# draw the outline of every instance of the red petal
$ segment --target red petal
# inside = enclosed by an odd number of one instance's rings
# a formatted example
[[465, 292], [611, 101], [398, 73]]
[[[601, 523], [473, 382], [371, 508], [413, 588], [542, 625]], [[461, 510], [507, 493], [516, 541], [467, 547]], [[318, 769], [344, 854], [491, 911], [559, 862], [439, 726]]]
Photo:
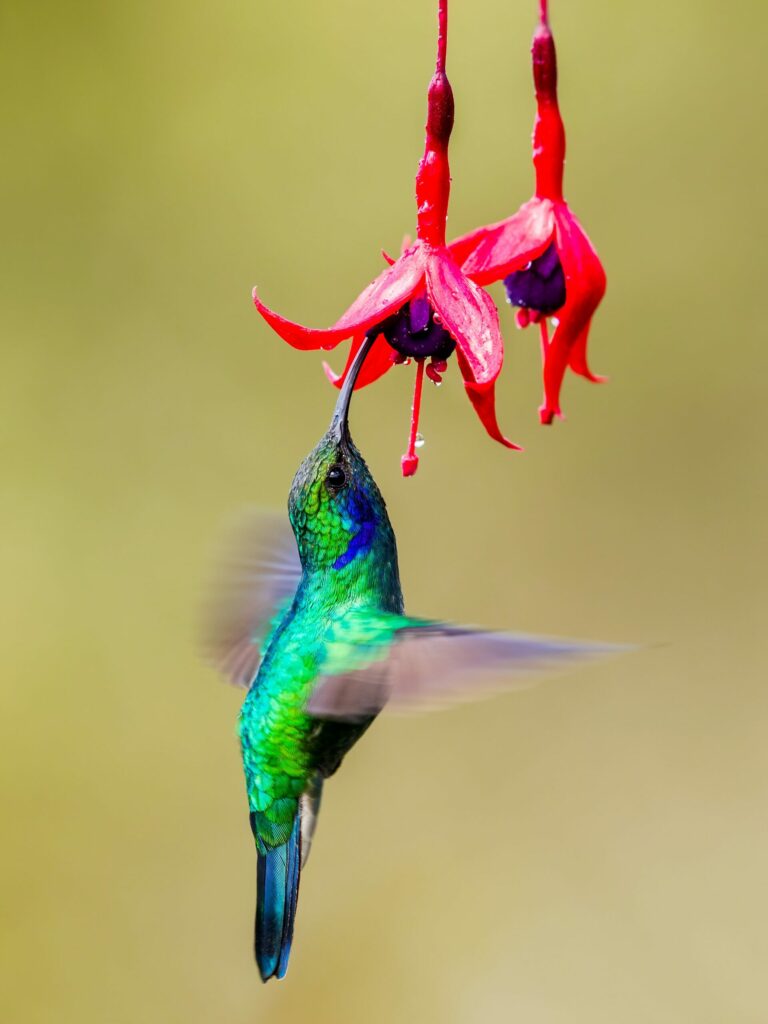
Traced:
[[402, 306], [421, 282], [424, 274], [424, 249], [417, 244], [378, 276], [361, 294], [337, 322], [330, 329], [311, 329], [287, 320], [263, 304], [254, 289], [253, 300], [259, 312], [281, 338], [297, 349], [308, 350], [323, 348], [330, 349], [346, 338], [366, 331]]
[[556, 206], [556, 245], [566, 279], [566, 303], [558, 313], [558, 325], [553, 333], [544, 366], [545, 401], [539, 412], [543, 423], [550, 423], [555, 415], [560, 415], [559, 394], [565, 370], [569, 364], [575, 372], [597, 382], [604, 380], [589, 371], [586, 356], [586, 348], [592, 315], [603, 297], [606, 285], [605, 273], [594, 249], [577, 219], [564, 203]]
[[489, 295], [466, 277], [454, 262], [447, 249], [431, 251], [426, 270], [427, 292], [433, 309], [456, 342], [467, 367], [466, 378], [479, 386], [490, 385], [500, 373], [503, 359], [503, 344], [496, 307]]
[[456, 263], [461, 267], [470, 255], [488, 235], [496, 230], [501, 225], [497, 224], [483, 226], [468, 233], [456, 239], [449, 244], [449, 250]]
[[254, 304], [259, 312], [269, 325], [282, 339], [295, 348], [302, 350], [311, 350], [323, 348], [332, 348], [347, 336], [342, 332], [309, 329], [283, 318], [260, 301], [255, 287], [252, 294]]
[[495, 408], [495, 387], [493, 383], [484, 387], [479, 388], [465, 380], [465, 388], [469, 398], [473, 405], [478, 416], [490, 437], [508, 448], [519, 451], [523, 450], [520, 446], [512, 442], [503, 435], [497, 420]]
[[385, 270], [363, 291], [349, 308], [333, 326], [332, 331], [346, 331], [346, 335], [362, 331], [386, 318], [389, 313], [394, 312], [402, 306], [421, 283], [425, 268], [425, 254], [423, 246], [417, 243], [403, 254], [397, 261]]
[[567, 365], [570, 351], [570, 342], [568, 332], [562, 321], [556, 329], [550, 341], [543, 367], [544, 389], [544, 401], [539, 410], [541, 424], [551, 424], [553, 418], [562, 416], [559, 402], [560, 390]]
[[[382, 376], [394, 365], [391, 358], [393, 351], [386, 341], [383, 335], [379, 335], [365, 359], [354, 386], [354, 391], [373, 382]], [[330, 382], [338, 388], [342, 386], [356, 355], [364, 340], [364, 336], [359, 336], [353, 341], [345, 368], [340, 375], [335, 375], [327, 362], [323, 362], [323, 367]]]
[[[410, 235], [406, 234], [402, 239], [401, 248], [401, 255], [404, 255], [408, 249], [412, 246], [412, 239]], [[386, 250], [382, 249], [381, 253], [384, 259], [391, 267], [396, 261]]]
[[[553, 204], [548, 200], [535, 197], [526, 203], [510, 218], [477, 233], [477, 245], [466, 258], [462, 266], [463, 272], [479, 284], [485, 284], [502, 279], [514, 271], [520, 269], [543, 252], [551, 241], [555, 228]], [[460, 239], [450, 247], [460, 252], [467, 244], [464, 239]]]
[[591, 318], [573, 342], [570, 350], [569, 365], [573, 372], [584, 377], [594, 383], [604, 383], [608, 381], [608, 376], [593, 374], [588, 365], [586, 351], [589, 330], [591, 325]]
[[598, 256], [587, 235], [578, 220], [565, 203], [557, 204], [555, 211], [556, 235], [556, 246], [566, 280], [566, 303], [564, 309], [572, 305], [578, 308], [582, 316], [590, 317], [599, 304], [606, 290], [606, 276]]

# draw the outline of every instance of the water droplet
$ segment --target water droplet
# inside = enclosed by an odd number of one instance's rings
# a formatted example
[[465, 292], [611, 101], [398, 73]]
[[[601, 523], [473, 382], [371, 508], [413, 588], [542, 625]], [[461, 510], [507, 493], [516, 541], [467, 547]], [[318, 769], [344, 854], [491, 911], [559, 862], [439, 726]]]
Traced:
[[421, 433], [417, 433], [415, 440], [415, 448], [422, 448], [425, 443], [425, 439]]
[[556, 328], [559, 324], [560, 322], [559, 318], [553, 316], [550, 320], [552, 326]]

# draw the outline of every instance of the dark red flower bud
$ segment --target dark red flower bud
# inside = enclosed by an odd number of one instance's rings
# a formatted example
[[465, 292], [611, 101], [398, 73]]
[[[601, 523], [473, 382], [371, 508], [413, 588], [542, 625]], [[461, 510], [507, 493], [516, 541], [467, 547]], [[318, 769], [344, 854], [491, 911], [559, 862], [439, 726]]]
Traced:
[[428, 92], [428, 110], [426, 128], [428, 146], [431, 142], [447, 148], [454, 122], [454, 98], [450, 83], [444, 71], [437, 71], [431, 80]]
[[557, 68], [555, 44], [552, 34], [548, 26], [540, 24], [537, 28], [533, 37], [532, 50], [533, 75], [536, 99], [540, 102], [557, 102]]

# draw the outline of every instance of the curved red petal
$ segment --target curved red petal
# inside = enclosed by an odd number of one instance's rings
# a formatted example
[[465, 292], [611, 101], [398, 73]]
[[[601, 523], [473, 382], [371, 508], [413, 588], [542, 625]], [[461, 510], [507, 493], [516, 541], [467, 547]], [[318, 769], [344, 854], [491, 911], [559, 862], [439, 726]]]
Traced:
[[330, 349], [350, 335], [351, 331], [317, 330], [308, 328], [286, 319], [281, 316], [262, 303], [255, 288], [253, 294], [253, 301], [258, 311], [276, 333], [285, 341], [293, 347], [305, 351], [323, 348]]
[[[549, 244], [555, 231], [554, 209], [551, 200], [535, 197], [526, 203], [511, 217], [487, 229], [462, 264], [462, 271], [474, 281], [480, 284], [486, 284], [502, 279], [514, 271], [520, 269], [543, 252]], [[467, 244], [464, 239], [460, 239], [450, 247], [456, 246], [459, 254]]]
[[[354, 390], [358, 390], [380, 378], [394, 365], [391, 358], [393, 351], [386, 341], [384, 335], [379, 335], [365, 359], [354, 386]], [[354, 339], [345, 367], [341, 374], [336, 375], [327, 362], [323, 362], [323, 368], [329, 381], [337, 388], [341, 388], [345, 380], [356, 355], [364, 340], [364, 335]]]
[[552, 345], [557, 345], [549, 370], [545, 367], [545, 403], [541, 421], [551, 422], [552, 414], [559, 415], [559, 391], [565, 367], [569, 365], [574, 372], [593, 382], [602, 382], [606, 379], [595, 374], [589, 369], [586, 351], [592, 317], [606, 290], [606, 275], [595, 250], [578, 220], [564, 203], [557, 205], [555, 213], [556, 225], [556, 245], [566, 281], [566, 302], [558, 314], [558, 324], [552, 338]]
[[594, 383], [604, 383], [608, 381], [608, 376], [593, 374], [588, 365], [586, 350], [591, 321], [591, 317], [571, 345], [569, 359], [569, 367], [575, 373]]
[[346, 331], [347, 335], [361, 331], [379, 322], [392, 312], [400, 308], [418, 287], [423, 279], [425, 266], [425, 256], [424, 247], [417, 243], [386, 269], [361, 293], [355, 301], [333, 326], [332, 331]]
[[485, 239], [505, 222], [503, 221], [475, 229], [450, 242], [448, 248], [455, 262], [461, 267], [472, 253]]
[[342, 374], [336, 374], [335, 372], [327, 361], [323, 360], [322, 367], [328, 381], [335, 387], [340, 388], [342, 384], [343, 370]]
[[554, 418], [562, 415], [560, 407], [560, 392], [563, 379], [568, 363], [571, 346], [567, 326], [561, 321], [551, 338], [544, 361], [543, 371], [544, 391], [544, 400], [539, 409], [540, 420], [543, 425], [551, 424]]
[[257, 290], [253, 289], [253, 301], [258, 311], [281, 338], [294, 347], [301, 350], [330, 349], [346, 338], [365, 331], [375, 325], [402, 306], [421, 283], [424, 275], [424, 248], [417, 244], [385, 270], [361, 293], [352, 305], [332, 327], [327, 329], [312, 329], [288, 320], [266, 306], [258, 297]]
[[600, 260], [589, 238], [578, 220], [565, 203], [556, 204], [554, 216], [556, 228], [555, 243], [566, 280], [566, 301], [564, 310], [571, 306], [577, 306], [587, 318], [591, 316], [604, 296], [606, 288], [606, 276]]
[[446, 249], [433, 251], [428, 258], [426, 272], [427, 291], [432, 307], [446, 329], [455, 340], [467, 367], [466, 378], [479, 386], [489, 386], [499, 374], [503, 360], [503, 343], [497, 310], [490, 296], [463, 274]]
[[[402, 240], [400, 254], [404, 255], [408, 249], [413, 245], [411, 235], [405, 234]], [[382, 248], [381, 253], [385, 261], [388, 265], [392, 266], [396, 261], [386, 250]]]
[[510, 449], [520, 451], [524, 450], [520, 446], [514, 443], [503, 434], [498, 424], [495, 407], [495, 387], [493, 383], [483, 387], [478, 387], [470, 382], [465, 380], [465, 390], [478, 416], [490, 437]]

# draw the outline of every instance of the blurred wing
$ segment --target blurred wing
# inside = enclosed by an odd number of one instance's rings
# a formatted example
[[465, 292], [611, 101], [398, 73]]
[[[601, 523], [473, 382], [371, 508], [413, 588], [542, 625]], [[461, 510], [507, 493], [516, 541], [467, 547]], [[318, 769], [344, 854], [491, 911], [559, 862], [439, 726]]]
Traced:
[[535, 684], [541, 675], [587, 659], [619, 653], [628, 648], [617, 645], [592, 644], [507, 633], [479, 630], [442, 623], [427, 623], [400, 629], [387, 659], [343, 674], [322, 677], [308, 702], [308, 710], [318, 717], [357, 720], [377, 713], [386, 705], [395, 710], [424, 711], [456, 702], [483, 698], [500, 691], [525, 688]]
[[235, 527], [225, 543], [205, 601], [201, 645], [205, 659], [217, 668], [235, 685], [247, 687], [251, 683], [259, 664], [262, 645], [276, 615], [294, 595], [301, 578], [301, 566], [294, 536], [284, 517], [251, 509]]

